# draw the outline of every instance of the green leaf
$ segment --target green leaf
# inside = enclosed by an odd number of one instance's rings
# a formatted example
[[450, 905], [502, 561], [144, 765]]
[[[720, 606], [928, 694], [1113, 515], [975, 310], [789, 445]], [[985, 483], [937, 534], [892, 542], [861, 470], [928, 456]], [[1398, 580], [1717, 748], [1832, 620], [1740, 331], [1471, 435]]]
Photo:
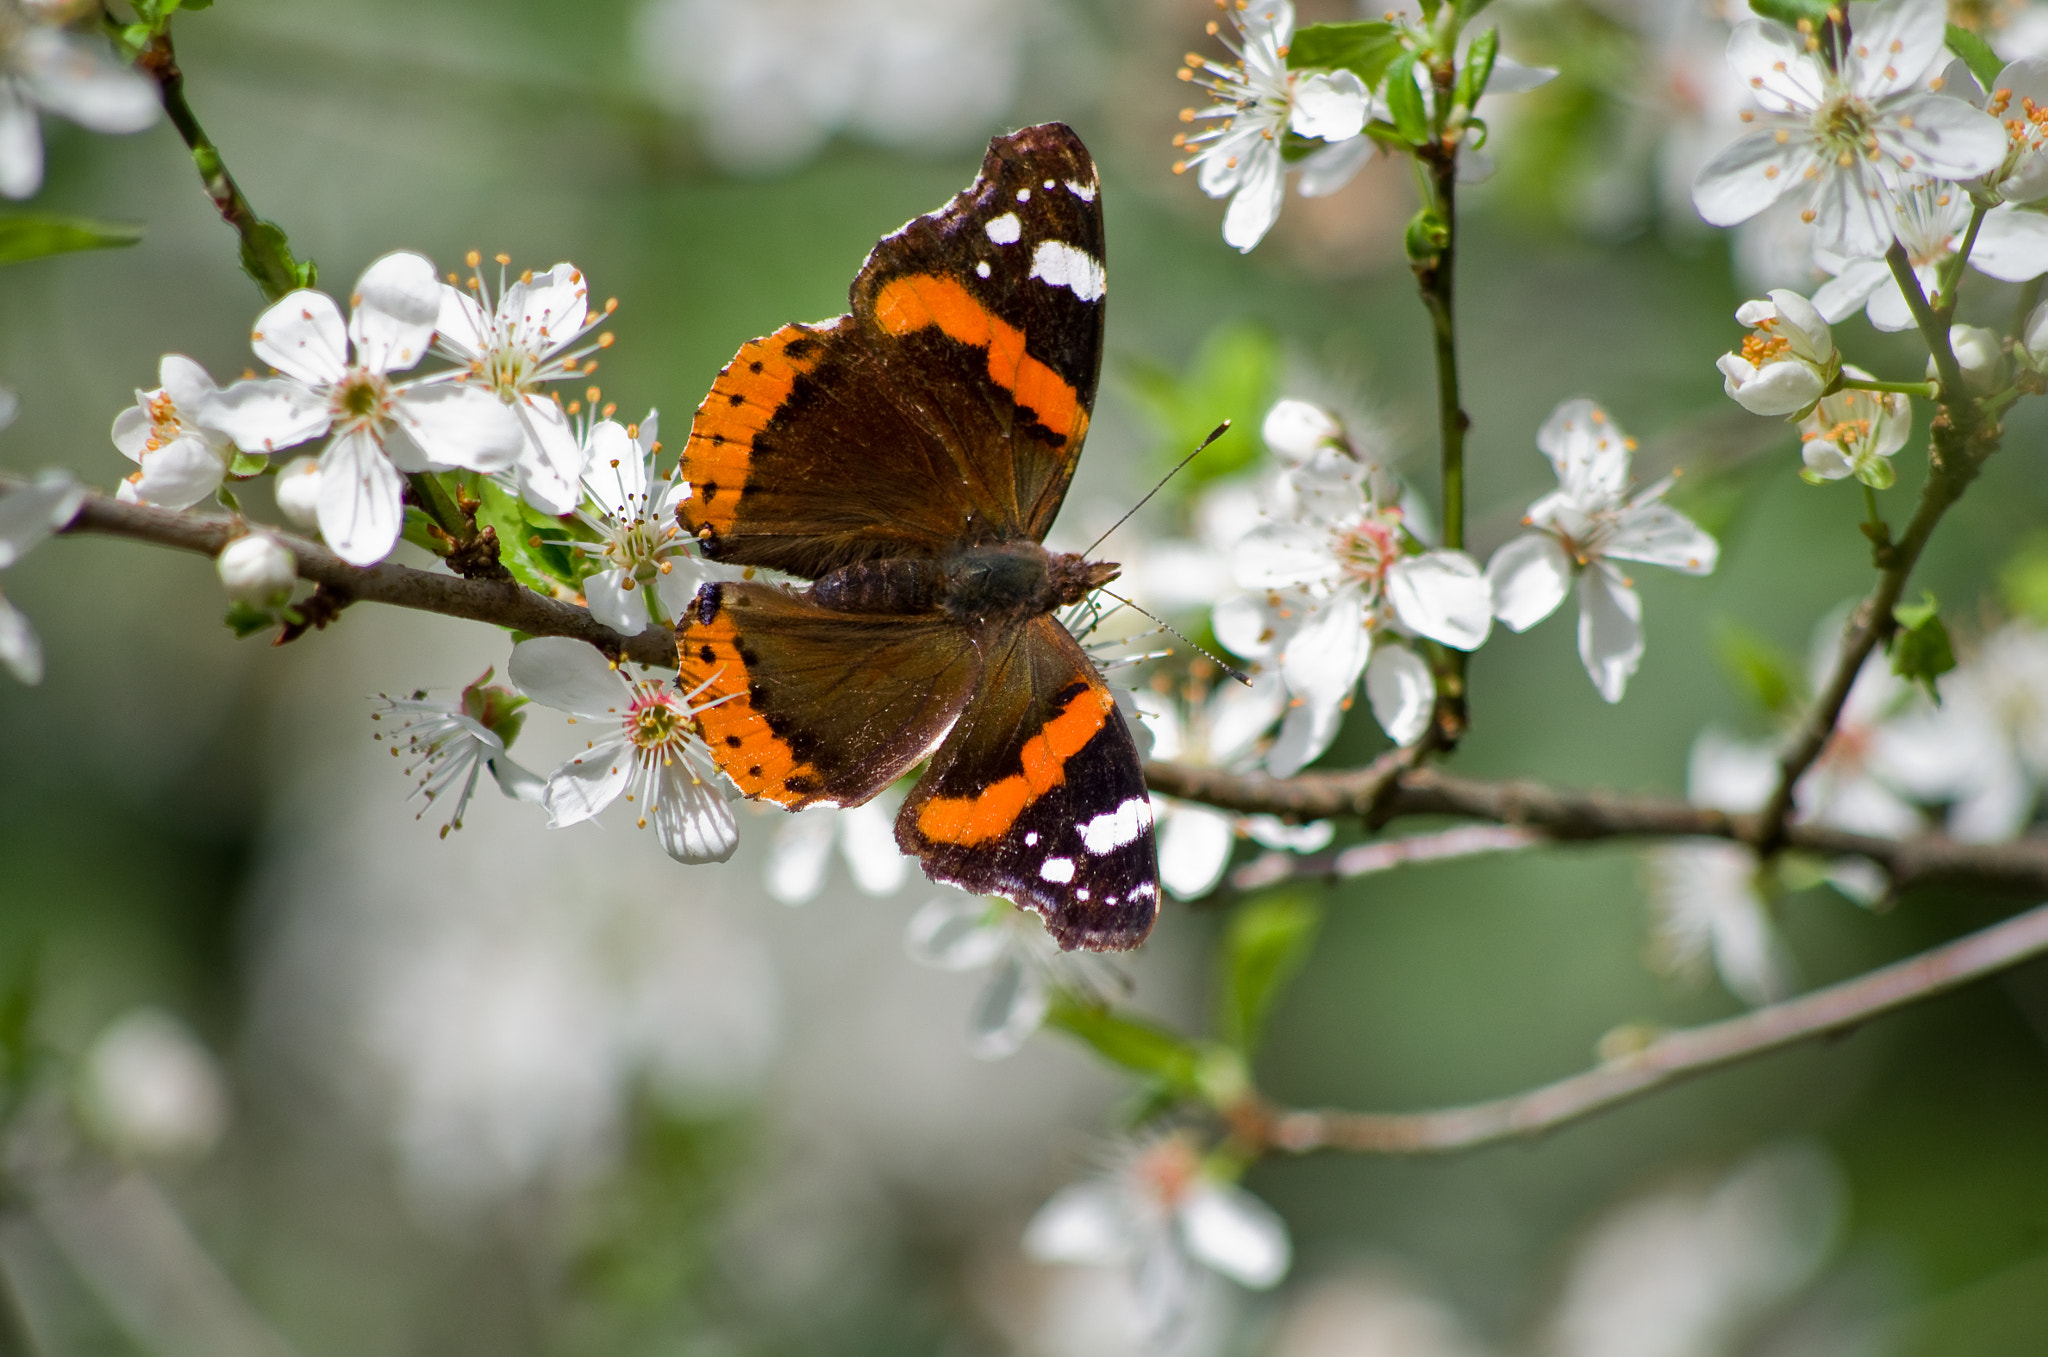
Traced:
[[262, 474], [269, 466], [269, 456], [265, 454], [255, 454], [243, 452], [238, 450], [230, 461], [229, 474], [232, 478], [245, 479]]
[[2038, 531], [2025, 539], [1999, 572], [1998, 583], [2002, 600], [2009, 613], [2048, 627], [2048, 531]]
[[1935, 680], [1941, 675], [1955, 668], [1956, 663], [1950, 637], [1937, 612], [1938, 604], [1932, 592], [1925, 592], [1921, 603], [1897, 605], [1892, 613], [1900, 628], [1893, 637], [1891, 655], [1893, 672], [1906, 680], [1921, 682], [1933, 701], [1940, 702]]
[[1457, 0], [1456, 9], [1462, 22], [1468, 22], [1488, 6], [1491, 0]]
[[1761, 17], [1774, 20], [1796, 29], [1801, 20], [1807, 20], [1815, 28], [1826, 22], [1828, 5], [1822, 0], [1750, 0], [1750, 8]]
[[1714, 627], [1713, 644], [1715, 657], [1732, 685], [1752, 701], [1767, 715], [1778, 716], [1790, 713], [1803, 700], [1804, 688], [1797, 662], [1779, 646], [1757, 632], [1732, 619], [1721, 618]]
[[1233, 420], [1233, 427], [1170, 482], [1166, 494], [1184, 499], [1199, 487], [1248, 467], [1262, 454], [1257, 432], [1276, 391], [1281, 360], [1280, 343], [1270, 330], [1253, 322], [1237, 321], [1218, 326], [1206, 336], [1180, 375], [1155, 365], [1132, 363], [1123, 370], [1130, 387], [1152, 416], [1161, 438], [1155, 458], [1162, 472], [1182, 459], [1225, 419]]
[[415, 505], [407, 504], [403, 511], [401, 526], [401, 538], [438, 556], [446, 556], [449, 544], [442, 538], [435, 535], [436, 529], [432, 519], [422, 510]]
[[477, 477], [469, 488], [481, 502], [475, 513], [478, 527], [491, 526], [498, 537], [501, 562], [521, 585], [552, 597], [559, 586], [574, 586], [581, 581], [565, 549], [544, 542], [536, 546], [533, 539], [545, 535], [562, 535], [563, 523], [532, 511], [516, 493], [508, 492], [487, 477]]
[[1454, 87], [1453, 104], [1468, 111], [1475, 107], [1479, 99], [1484, 93], [1496, 61], [1498, 50], [1498, 34], [1496, 29], [1490, 28], [1483, 31], [1473, 40]]
[[1297, 31], [1286, 53], [1290, 69], [1346, 69], [1354, 71], [1369, 88], [1377, 87], [1391, 62], [1403, 51], [1399, 28], [1383, 20], [1309, 25]]
[[1222, 970], [1216, 1026], [1220, 1039], [1246, 1054], [1255, 1049], [1274, 1001], [1307, 960], [1322, 918], [1320, 906], [1306, 894], [1288, 892], [1264, 896], [1238, 908], [1230, 920], [1220, 958]]
[[1992, 90], [2006, 64], [1980, 35], [1950, 22], [1946, 29], [1946, 43], [1950, 50], [1963, 61], [1986, 91]]
[[1398, 56], [1388, 67], [1384, 97], [1391, 120], [1402, 138], [1410, 144], [1420, 146], [1429, 140], [1428, 116], [1420, 89], [1414, 78], [1417, 56], [1411, 52]]
[[270, 610], [239, 602], [230, 604], [224, 617], [224, 623], [240, 640], [277, 626], [277, 618]]
[[1069, 1033], [1094, 1049], [1103, 1058], [1127, 1070], [1159, 1080], [1180, 1094], [1197, 1093], [1202, 1053], [1192, 1041], [1149, 1023], [1121, 1016], [1105, 1008], [1062, 993], [1054, 996], [1045, 1025]]
[[1446, 219], [1435, 208], [1425, 207], [1418, 211], [1407, 226], [1404, 237], [1404, 247], [1409, 258], [1414, 261], [1423, 262], [1434, 260], [1450, 241], [1450, 231]]
[[130, 246], [142, 239], [141, 224], [97, 221], [88, 219], [36, 214], [0, 214], [0, 264], [14, 263], [65, 253]]
[[315, 287], [318, 276], [317, 266], [312, 260], [299, 261], [293, 256], [286, 233], [272, 222], [258, 221], [242, 235], [239, 254], [241, 266], [247, 275], [258, 284], [268, 298], [275, 300], [296, 289]]

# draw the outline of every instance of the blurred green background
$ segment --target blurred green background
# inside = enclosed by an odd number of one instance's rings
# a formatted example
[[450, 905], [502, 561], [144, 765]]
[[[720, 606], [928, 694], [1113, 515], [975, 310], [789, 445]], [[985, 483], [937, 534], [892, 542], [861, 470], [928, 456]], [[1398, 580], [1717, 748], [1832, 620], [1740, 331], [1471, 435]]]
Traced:
[[[218, 1267], [232, 1320], [191, 1318], [202, 1287], [139, 1309], [87, 1231], [39, 1225], [32, 1192], [0, 1209], [14, 1342], [44, 1353], [1107, 1354], [1133, 1350], [1090, 1283], [1023, 1261], [1017, 1233], [1043, 1197], [1099, 1160], [1124, 1084], [1049, 1034], [1008, 1063], [977, 1065], [960, 1040], [975, 980], [913, 969], [898, 942], [925, 884], [873, 900], [836, 873], [824, 899], [787, 910], [759, 887], [777, 824], [748, 815], [733, 863], [685, 871], [623, 825], [540, 837], [525, 810], [486, 793], [444, 842], [370, 733], [369, 694], [459, 687], [506, 653], [487, 629], [361, 609], [284, 650], [231, 638], [209, 563], [103, 539], [52, 543], [5, 578], [50, 653], [43, 687], [0, 686], [0, 972], [37, 976], [36, 1030], [60, 1064], [138, 1005], [176, 1013], [225, 1064], [232, 1122], [215, 1149], [149, 1170]], [[337, 295], [378, 254], [413, 247], [451, 268], [470, 247], [537, 267], [570, 258], [620, 306], [598, 381], [627, 417], [658, 405], [671, 442], [736, 345], [785, 321], [833, 315], [873, 239], [966, 183], [991, 132], [1050, 117], [1073, 123], [1102, 162], [1113, 285], [1104, 398], [1069, 515], [1114, 515], [1173, 451], [1156, 407], [1162, 379], [1193, 371], [1183, 406], [1228, 392], [1248, 430], [1274, 394], [1314, 393], [1368, 414], [1412, 480], [1433, 485], [1429, 352], [1398, 242], [1412, 194], [1398, 167], [1377, 166], [1337, 199], [1290, 203], [1274, 238], [1248, 258], [1221, 244], [1218, 206], [1169, 173], [1179, 61], [1211, 9], [1177, 0], [841, 6], [906, 31], [989, 25], [1015, 90], [972, 122], [823, 121], [824, 146], [749, 165], [718, 126], [788, 113], [739, 101], [695, 117], [664, 96], [734, 56], [682, 48], [635, 4], [226, 0], [175, 25], [190, 98], [259, 211], [279, 221]], [[2024, 1354], [2048, 1349], [2048, 968], [2036, 965], [1832, 1042], [1716, 1075], [1534, 1143], [1419, 1163], [1332, 1157], [1260, 1165], [1247, 1181], [1288, 1219], [1298, 1254], [1288, 1283], [1213, 1319], [1203, 1351], [1293, 1354]], [[1645, 215], [1587, 225], [1587, 183], [1632, 113], [1612, 74], [1647, 60], [1647, 18], [1564, 3], [1506, 8], [1507, 51], [1567, 68], [1501, 125], [1502, 175], [1471, 195], [1460, 286], [1476, 547], [1490, 550], [1551, 480], [1531, 436], [1558, 399], [1593, 394], [1642, 442], [1639, 477], [1686, 466], [1682, 503], [1723, 537], [1722, 569], [1704, 582], [1643, 571], [1649, 654], [1620, 707], [1602, 704], [1580, 671], [1569, 620], [1494, 638], [1473, 662], [1475, 728], [1459, 770], [1675, 793], [1700, 728], [1769, 729], [1716, 665], [1714, 637], [1731, 619], [1798, 656], [1816, 619], [1868, 583], [1855, 487], [1801, 484], [1790, 431], [1734, 410], [1713, 369], [1743, 295], [1723, 244]], [[1331, 889], [1321, 947], [1276, 1017], [1260, 1075], [1281, 1100], [1395, 1110], [1497, 1095], [1583, 1068], [1617, 1025], [1693, 1023], [1737, 1010], [1725, 992], [1652, 974], [1639, 852], [1572, 848], [1395, 874]], [[247, 326], [261, 306], [171, 129], [102, 138], [50, 119], [44, 208], [144, 223], [139, 247], [16, 266], [0, 277], [0, 379], [22, 396], [0, 467], [67, 466], [104, 488], [127, 470], [105, 431], [167, 350], [192, 354], [224, 381], [249, 365]], [[1825, 1239], [1731, 1319], [1676, 1347], [1685, 1292], [1706, 1266], [1649, 1229], [1601, 1292], [1584, 1262], [1635, 1202], [1685, 1208], [1758, 1152], [1791, 1145], [1825, 1202], [1801, 1219]], [[2048, 514], [2035, 401], [1932, 548], [1923, 575], [1967, 633], [2002, 561]], [[1782, 917], [1807, 982], [1825, 982], [1982, 926], [2014, 902], [1920, 894], [1877, 916], [1822, 888], [1789, 896]], [[1172, 906], [1134, 969], [1138, 1009], [1194, 1023], [1220, 910]], [[1853, 319], [1840, 332], [1853, 361], [1909, 376], [1912, 348]], [[1565, 1321], [1597, 1293], [1624, 1337], [1604, 1347]], [[570, 736], [538, 711], [520, 751], [539, 768]], [[1368, 722], [1355, 720], [1328, 765], [1369, 755]], [[2003, 318], [2011, 302], [1974, 277], [1966, 302]], [[1271, 367], [1215, 360], [1221, 331]], [[1904, 454], [1895, 522], [1919, 478]]]

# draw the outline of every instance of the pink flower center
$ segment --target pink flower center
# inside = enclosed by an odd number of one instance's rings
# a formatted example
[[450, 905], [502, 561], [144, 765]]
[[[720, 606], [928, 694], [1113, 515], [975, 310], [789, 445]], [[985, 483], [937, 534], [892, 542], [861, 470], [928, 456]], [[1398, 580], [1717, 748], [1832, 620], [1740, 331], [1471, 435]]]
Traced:
[[626, 734], [642, 759], [667, 758], [680, 752], [681, 747], [691, 736], [690, 717], [668, 683], [649, 680], [636, 683], [624, 719]]
[[356, 367], [348, 370], [331, 389], [330, 404], [336, 423], [344, 431], [368, 430], [380, 436], [392, 413], [392, 394], [389, 382], [384, 375], [362, 367]]
[[1400, 508], [1369, 509], [1358, 519], [1334, 530], [1332, 549], [1336, 561], [1346, 577], [1362, 586], [1369, 597], [1377, 597], [1387, 571], [1402, 555], [1399, 532], [1402, 516]]

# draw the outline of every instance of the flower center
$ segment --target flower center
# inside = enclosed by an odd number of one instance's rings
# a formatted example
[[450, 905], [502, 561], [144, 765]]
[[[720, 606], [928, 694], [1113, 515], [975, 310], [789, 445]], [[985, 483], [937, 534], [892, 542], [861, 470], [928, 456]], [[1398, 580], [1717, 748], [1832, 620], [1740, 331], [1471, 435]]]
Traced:
[[337, 422], [356, 428], [380, 429], [389, 419], [391, 411], [391, 394], [389, 382], [383, 375], [364, 368], [351, 368], [332, 389], [331, 403]]
[[479, 379], [508, 403], [532, 389], [537, 383], [536, 373], [539, 357], [529, 346], [502, 332], [474, 367]]
[[1846, 456], [1855, 457], [1859, 448], [1869, 442], [1872, 433], [1873, 421], [1867, 418], [1841, 420], [1829, 429], [1805, 432], [1801, 436], [1803, 441], [1825, 441], [1835, 444]]
[[1874, 133], [1875, 113], [1867, 101], [1846, 91], [1824, 101], [1813, 115], [1813, 130], [1816, 138], [1844, 169], [1850, 167], [1859, 156], [1876, 157], [1879, 144]]
[[1774, 318], [1765, 320], [1743, 341], [1741, 356], [1755, 367], [1760, 368], [1787, 357], [1791, 348], [1790, 337], [1769, 333], [1776, 323]]
[[625, 717], [626, 733], [642, 759], [666, 758], [677, 754], [690, 735], [689, 718], [667, 684], [655, 680], [636, 683]]
[[182, 437], [182, 423], [175, 403], [167, 393], [160, 392], [148, 400], [147, 405], [151, 434], [146, 446], [148, 451], [154, 451]]
[[1199, 1176], [1200, 1160], [1192, 1146], [1178, 1137], [1165, 1140], [1143, 1151], [1133, 1165], [1133, 1178], [1147, 1197], [1170, 1210], [1179, 1204]]
[[1363, 586], [1369, 598], [1376, 597], [1387, 570], [1401, 555], [1398, 531], [1402, 512], [1397, 508], [1369, 510], [1360, 519], [1337, 528], [1333, 534], [1332, 553], [1340, 569], [1348, 579]]

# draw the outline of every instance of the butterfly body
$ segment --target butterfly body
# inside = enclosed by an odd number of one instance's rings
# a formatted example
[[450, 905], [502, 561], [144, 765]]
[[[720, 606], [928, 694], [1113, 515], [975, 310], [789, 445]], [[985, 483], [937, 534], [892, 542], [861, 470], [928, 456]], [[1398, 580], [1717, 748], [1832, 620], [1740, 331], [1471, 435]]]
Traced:
[[680, 470], [690, 487], [677, 515], [710, 560], [771, 568], [811, 581], [807, 588], [738, 581], [705, 586], [676, 630], [682, 679], [718, 700], [699, 719], [714, 755], [743, 793], [792, 808], [863, 803], [929, 757], [897, 820], [897, 841], [934, 879], [1009, 898], [1042, 914], [1061, 945], [1123, 949], [1144, 939], [1158, 908], [1157, 868], [1150, 808], [1134, 743], [1098, 670], [1053, 614], [1116, 577], [1117, 567], [1042, 546], [1065, 495], [1089, 423], [1100, 360], [1105, 285], [1098, 178], [1085, 148], [1068, 128], [1050, 123], [994, 139], [978, 180], [950, 203], [881, 240], [853, 282], [850, 313], [819, 325], [792, 325], [743, 346], [699, 409]]

